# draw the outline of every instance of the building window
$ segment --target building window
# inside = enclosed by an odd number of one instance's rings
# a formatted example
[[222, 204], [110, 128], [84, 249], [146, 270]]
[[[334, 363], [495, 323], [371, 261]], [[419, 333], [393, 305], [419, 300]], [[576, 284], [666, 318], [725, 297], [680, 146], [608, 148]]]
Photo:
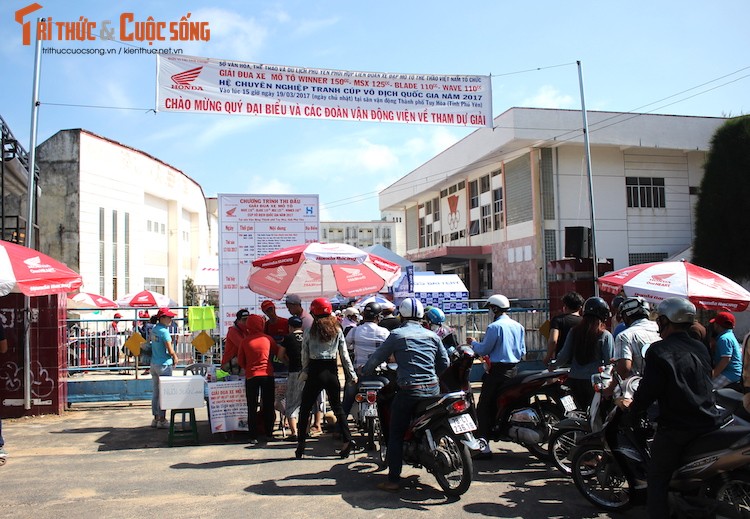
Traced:
[[429, 247], [433, 245], [433, 233], [432, 228], [433, 228], [432, 224], [427, 224], [425, 230], [425, 232], [426, 246]]
[[425, 220], [422, 216], [422, 218], [419, 218], [419, 248], [421, 248], [425, 247], [426, 240], [425, 233]]
[[493, 190], [493, 229], [496, 230], [503, 228], [503, 193], [501, 187]]
[[99, 291], [100, 295], [105, 293], [105, 258], [104, 260], [105, 252], [105, 210], [101, 206], [99, 209], [99, 284], [100, 282]]
[[629, 266], [645, 263], [660, 262], [667, 258], [668, 254], [664, 252], [656, 252], [654, 253], [630, 253], [628, 256]]
[[480, 221], [478, 220], [472, 220], [470, 224], [469, 235], [471, 236], [478, 235], [480, 231]]
[[492, 230], [492, 217], [491, 206], [488, 204], [481, 207], [481, 232], [484, 233], [488, 232]]
[[664, 178], [640, 177], [626, 177], [627, 207], [632, 208], [665, 208], [665, 189]]
[[432, 204], [433, 202], [433, 221], [436, 222], [440, 220], [440, 207], [439, 198], [434, 198]]
[[430, 200], [425, 203], [425, 213], [426, 215], [430, 215], [432, 212], [432, 201]]
[[474, 180], [469, 183], [470, 199], [470, 208], [475, 208], [479, 206], [478, 181]]
[[130, 285], [129, 281], [130, 273], [130, 222], [129, 213], [125, 212], [124, 215], [124, 225], [123, 229], [124, 237], [124, 261], [123, 265], [124, 271], [124, 293], [126, 294], [130, 292]]
[[484, 193], [489, 191], [490, 189], [490, 175], [486, 175], [480, 178], [480, 193]]

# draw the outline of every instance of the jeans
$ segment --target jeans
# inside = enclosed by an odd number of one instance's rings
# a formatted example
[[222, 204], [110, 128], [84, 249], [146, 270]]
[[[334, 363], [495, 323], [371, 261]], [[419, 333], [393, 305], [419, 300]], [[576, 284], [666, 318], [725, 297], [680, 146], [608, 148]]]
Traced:
[[341, 403], [341, 389], [338, 377], [338, 371], [336, 359], [314, 359], [309, 361], [307, 378], [302, 392], [298, 428], [298, 448], [304, 449], [307, 433], [307, 428], [312, 407], [321, 391], [325, 390], [328, 395], [332, 410], [336, 417], [344, 443], [351, 441], [351, 436]]
[[485, 374], [483, 381], [477, 409], [478, 427], [476, 437], [490, 440], [490, 434], [496, 418], [497, 412], [497, 400], [499, 389], [505, 382], [516, 374], [516, 364], [493, 363], [489, 372]]
[[412, 411], [421, 399], [428, 398], [439, 394], [439, 387], [436, 383], [435, 388], [415, 390], [399, 390], [396, 394], [390, 408], [390, 424], [387, 453], [389, 473], [387, 478], [391, 482], [399, 483], [403, 462], [403, 448], [404, 436], [412, 419]]
[[245, 383], [248, 413], [248, 429], [250, 439], [257, 439], [257, 415], [258, 397], [260, 392], [264, 432], [267, 437], [271, 437], [276, 416], [274, 407], [275, 387], [273, 376], [258, 376], [247, 379]]
[[150, 371], [152, 378], [152, 388], [153, 392], [152, 397], [152, 415], [159, 420], [166, 420], [166, 411], [160, 408], [159, 387], [159, 380], [161, 376], [172, 376], [173, 365], [151, 364], [150, 367]]

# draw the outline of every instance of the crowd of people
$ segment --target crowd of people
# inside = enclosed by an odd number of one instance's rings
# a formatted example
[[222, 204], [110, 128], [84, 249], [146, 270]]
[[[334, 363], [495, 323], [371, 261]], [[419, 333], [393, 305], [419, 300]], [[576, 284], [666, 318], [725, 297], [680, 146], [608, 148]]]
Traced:
[[[282, 414], [291, 433], [285, 440], [296, 443], [295, 458], [304, 458], [307, 438], [321, 431], [326, 399], [330, 405], [330, 417], [342, 442], [337, 454], [346, 459], [357, 447], [347, 423], [360, 380], [373, 376], [376, 366], [389, 359], [396, 361], [398, 391], [392, 404], [388, 445], [388, 479], [378, 487], [391, 493], [400, 490], [402, 438], [417, 402], [439, 393], [439, 375], [448, 365], [447, 349], [459, 345], [456, 335], [446, 323], [445, 314], [437, 307], [425, 308], [418, 299], [408, 298], [399, 304], [371, 302], [360, 309], [349, 307], [334, 312], [330, 300], [316, 297], [305, 311], [301, 298], [291, 293], [284, 302], [291, 317], [278, 317], [275, 302], [266, 299], [261, 305], [262, 315], [239, 309], [234, 325], [227, 332], [221, 366], [226, 371], [245, 378], [248, 409], [249, 442], [253, 445], [274, 440], [274, 374], [283, 369], [286, 375], [285, 405]], [[573, 291], [562, 297], [563, 312], [551, 318], [545, 362], [553, 369], [570, 366], [568, 383], [578, 409], [586, 409], [593, 396], [591, 375], [612, 362], [619, 377], [642, 376], [642, 384], [632, 400], [617, 402], [631, 414], [642, 413], [654, 402], [659, 402], [659, 430], [653, 444], [654, 467], [649, 470], [649, 515], [664, 514], [669, 476], [685, 445], [697, 436], [720, 425], [714, 404], [713, 389], [729, 386], [742, 390], [742, 349], [733, 332], [736, 320], [730, 312], [718, 312], [705, 329], [696, 319], [696, 308], [686, 299], [669, 298], [655, 308], [640, 297], [617, 297], [609, 304], [599, 296], [585, 299]], [[478, 403], [476, 435], [482, 448], [473, 454], [478, 459], [492, 456], [488, 440], [497, 412], [497, 394], [504, 381], [512, 377], [526, 354], [525, 327], [512, 318], [510, 300], [499, 293], [486, 299], [490, 322], [481, 340], [468, 336], [466, 341], [487, 364]], [[156, 323], [148, 332], [152, 350], [150, 369], [154, 383], [153, 427], [164, 427], [164, 413], [158, 409], [158, 378], [169, 374], [175, 358], [167, 329], [174, 314], [164, 308], [155, 315]], [[340, 383], [339, 362], [343, 370], [344, 388]]]

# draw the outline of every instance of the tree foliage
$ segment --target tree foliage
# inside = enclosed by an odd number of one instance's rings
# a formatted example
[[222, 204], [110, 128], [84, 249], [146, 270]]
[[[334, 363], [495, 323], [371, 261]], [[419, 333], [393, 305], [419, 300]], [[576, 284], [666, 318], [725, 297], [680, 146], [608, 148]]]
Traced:
[[750, 115], [730, 119], [717, 130], [712, 139], [696, 208], [696, 233], [693, 248], [693, 262], [723, 274], [737, 281], [750, 280]]

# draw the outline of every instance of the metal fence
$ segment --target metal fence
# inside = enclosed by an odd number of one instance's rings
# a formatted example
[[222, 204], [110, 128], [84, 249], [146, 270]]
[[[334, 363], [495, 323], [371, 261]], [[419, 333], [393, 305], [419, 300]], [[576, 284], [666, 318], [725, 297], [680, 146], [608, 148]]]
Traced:
[[[67, 337], [68, 371], [72, 374], [88, 371], [105, 371], [125, 373], [133, 372], [137, 374], [137, 369], [145, 369], [149, 366], [137, 366], [137, 360], [124, 345], [126, 340], [147, 320], [137, 318], [137, 312], [145, 309], [120, 309], [116, 311], [124, 316], [117, 321], [112, 317], [113, 311], [104, 311], [76, 309], [74, 314], [80, 317], [67, 319]], [[194, 348], [192, 341], [201, 332], [191, 332], [187, 326], [187, 318], [180, 317], [173, 319], [174, 327], [172, 331], [173, 345], [178, 356], [178, 368], [196, 362], [218, 362], [223, 348], [217, 334], [212, 336], [215, 343], [206, 354], [202, 354]], [[148, 309], [151, 315], [158, 310], [154, 309]], [[186, 313], [187, 308], [176, 308], [185, 311], [177, 313]]]
[[[123, 317], [115, 322], [113, 318], [114, 311], [81, 310], [74, 311], [80, 317], [67, 319], [68, 342], [68, 371], [72, 374], [88, 371], [107, 371], [119, 373], [133, 373], [137, 377], [139, 371], [148, 367], [136, 365], [136, 360], [125, 346], [125, 342], [145, 320], [137, 317], [139, 309], [121, 309], [117, 310]], [[543, 358], [546, 351], [546, 338], [540, 334], [541, 325], [549, 318], [548, 301], [540, 299], [528, 300], [513, 300], [509, 316], [524, 326], [526, 333], [527, 360], [531, 361]], [[218, 335], [218, 327], [211, 334], [215, 344], [203, 355], [193, 347], [192, 341], [201, 332], [190, 332], [186, 318], [180, 317], [174, 319], [175, 328], [172, 333], [174, 347], [178, 356], [178, 367], [183, 367], [195, 362], [219, 363], [223, 352], [223, 341]], [[465, 343], [468, 336], [481, 340], [491, 319], [489, 312], [483, 307], [485, 300], [468, 300], [468, 309], [446, 314], [447, 323], [454, 328], [461, 343]], [[177, 308], [179, 314], [185, 315], [188, 308]], [[148, 309], [152, 315], [155, 309]]]

